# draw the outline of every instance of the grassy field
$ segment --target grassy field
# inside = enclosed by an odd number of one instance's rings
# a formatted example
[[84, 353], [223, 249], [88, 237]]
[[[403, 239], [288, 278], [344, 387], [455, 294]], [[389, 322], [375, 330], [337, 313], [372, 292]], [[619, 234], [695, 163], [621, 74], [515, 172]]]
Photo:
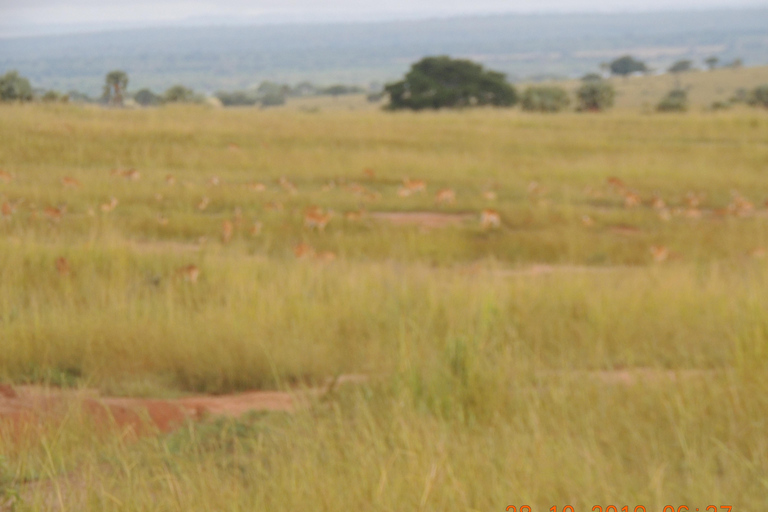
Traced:
[[[764, 258], [768, 244], [768, 117], [764, 111], [737, 108], [726, 112], [647, 116], [628, 109], [600, 115], [537, 115], [489, 110], [417, 114], [328, 110], [171, 108], [130, 111], [25, 104], [0, 110], [0, 381], [96, 388], [113, 395], [167, 396], [263, 389], [299, 389], [341, 374], [368, 374], [369, 384], [342, 387], [294, 413], [254, 413], [236, 420], [208, 419], [172, 433], [130, 441], [119, 429], [106, 435], [75, 409], [60, 423], [30, 426], [29, 436], [13, 436], [0, 424], [0, 509], [35, 510], [505, 510], [508, 505], [530, 505], [534, 511], [644, 506], [647, 511], [729, 505], [739, 512], [765, 510], [768, 467], [765, 414], [768, 409], [768, 270]], [[436, 214], [438, 227], [388, 221], [382, 213], [412, 222], [417, 213]], [[306, 226], [307, 214], [331, 212], [324, 230]], [[405, 179], [426, 180], [425, 192], [403, 193]], [[498, 212], [500, 226], [481, 226], [481, 210]], [[455, 202], [436, 203], [439, 189], [454, 190]], [[195, 283], [184, 270], [192, 264], [200, 271]]]

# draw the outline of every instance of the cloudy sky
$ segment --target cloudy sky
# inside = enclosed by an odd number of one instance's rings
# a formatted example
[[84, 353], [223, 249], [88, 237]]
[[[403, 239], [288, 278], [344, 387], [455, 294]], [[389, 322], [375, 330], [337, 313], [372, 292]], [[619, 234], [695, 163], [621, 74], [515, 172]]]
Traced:
[[416, 18], [462, 14], [478, 14], [520, 12], [555, 12], [620, 11], [751, 7], [768, 6], [768, 0], [622, 0], [378, 0], [374, 1], [350, 0], [89, 0], [0, 0], [0, 27], [22, 32], [29, 27], [56, 26], [60, 27], [105, 28], [118, 25], [197, 24], [216, 23], [301, 21], [310, 22]]

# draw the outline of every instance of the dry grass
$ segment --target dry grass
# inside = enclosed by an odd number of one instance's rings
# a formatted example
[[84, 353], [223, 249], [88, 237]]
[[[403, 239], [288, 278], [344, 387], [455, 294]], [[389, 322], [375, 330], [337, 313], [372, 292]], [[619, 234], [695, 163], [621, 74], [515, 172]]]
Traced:
[[[765, 253], [768, 149], [763, 136], [768, 120], [761, 110], [649, 117], [628, 110], [601, 115], [542, 116], [496, 111], [386, 114], [382, 112], [308, 112], [171, 108], [125, 112], [55, 106], [3, 106], [0, 118], [0, 165], [13, 179], [0, 183], [0, 201], [11, 213], [0, 220], [0, 375], [6, 381], [95, 386], [112, 393], [173, 394], [305, 386], [345, 372], [376, 375], [369, 385], [340, 389], [297, 414], [258, 414], [236, 420], [209, 420], [166, 436], [130, 442], [119, 431], [103, 436], [75, 409], [62, 424], [35, 426], [23, 440], [0, 430], [0, 494], [23, 510], [325, 510], [502, 510], [512, 503], [547, 511], [552, 505], [645, 507], [731, 505], [737, 510], [762, 510], [768, 461], [764, 432], [768, 337]], [[392, 224], [376, 218], [375, 212], [435, 212], [470, 215], [443, 228]], [[312, 205], [332, 215], [324, 230], [304, 227]], [[632, 209], [608, 177], [618, 178], [643, 201]], [[489, 207], [500, 212], [501, 227], [482, 229], [479, 212]], [[398, 196], [405, 178], [426, 180], [427, 192]], [[651, 376], [628, 383], [610, 377], [616, 369]], [[455, 203], [435, 204], [435, 193], [445, 187], [456, 191]], [[110, 174], [113, 168], [139, 170], [138, 180]], [[654, 193], [664, 199], [668, 220], [650, 203]], [[64, 207], [59, 220], [45, 215], [45, 207]], [[704, 196], [693, 208], [689, 191]], [[296, 259], [297, 244], [312, 248]]]

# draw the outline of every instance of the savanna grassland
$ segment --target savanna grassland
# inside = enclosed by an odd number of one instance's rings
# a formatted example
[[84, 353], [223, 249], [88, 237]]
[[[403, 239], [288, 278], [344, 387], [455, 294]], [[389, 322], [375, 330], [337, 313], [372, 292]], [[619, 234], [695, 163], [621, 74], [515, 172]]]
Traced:
[[[75, 408], [57, 423], [30, 424], [24, 436], [0, 427], [0, 510], [334, 510], [505, 510], [508, 505], [530, 505], [534, 511], [644, 506], [646, 511], [728, 505], [738, 512], [765, 510], [768, 493], [768, 269], [764, 258], [768, 244], [768, 117], [765, 111], [738, 108], [722, 112], [647, 116], [630, 110], [601, 114], [534, 115], [494, 110], [426, 113], [180, 108], [134, 110], [29, 105], [0, 107], [0, 379], [6, 383], [96, 388], [110, 395], [165, 397], [262, 389], [301, 390], [342, 374], [367, 374], [368, 383], [336, 387], [292, 413], [264, 412], [192, 422], [172, 433], [134, 439], [117, 428], [106, 434]], [[483, 209], [497, 212], [499, 224], [480, 225]], [[432, 225], [417, 222], [414, 213], [428, 212]]]

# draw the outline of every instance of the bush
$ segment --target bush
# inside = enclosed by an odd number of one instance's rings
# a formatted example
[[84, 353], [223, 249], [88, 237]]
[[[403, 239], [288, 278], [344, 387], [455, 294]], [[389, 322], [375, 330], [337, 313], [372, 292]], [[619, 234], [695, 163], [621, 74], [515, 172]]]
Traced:
[[28, 79], [20, 76], [17, 71], [9, 71], [4, 75], [0, 77], [0, 101], [31, 101], [33, 98], [33, 90]]
[[768, 84], [759, 86], [752, 90], [749, 96], [748, 103], [749, 105], [768, 108]]
[[521, 105], [522, 109], [527, 111], [548, 112], [558, 112], [567, 108], [570, 104], [570, 100], [566, 91], [562, 87], [548, 86], [528, 87], [524, 92], [521, 99]]
[[680, 89], [676, 89], [669, 92], [656, 107], [657, 111], [664, 112], [681, 112], [686, 111], [688, 107], [687, 102], [687, 91]]
[[275, 92], [270, 92], [261, 97], [260, 102], [262, 108], [270, 107], [275, 106], [279, 106], [285, 104], [286, 100], [284, 94]]
[[189, 103], [198, 101], [198, 99], [192, 90], [181, 85], [175, 85], [166, 91], [163, 96], [163, 102], [168, 103]]
[[252, 106], [259, 102], [259, 99], [256, 93], [245, 91], [240, 91], [228, 92], [220, 91], [215, 94], [215, 97], [219, 99], [224, 106]]
[[613, 106], [615, 95], [615, 89], [610, 83], [601, 80], [585, 82], [577, 91], [576, 94], [578, 102], [577, 110], [582, 111], [595, 112], [604, 110]]

